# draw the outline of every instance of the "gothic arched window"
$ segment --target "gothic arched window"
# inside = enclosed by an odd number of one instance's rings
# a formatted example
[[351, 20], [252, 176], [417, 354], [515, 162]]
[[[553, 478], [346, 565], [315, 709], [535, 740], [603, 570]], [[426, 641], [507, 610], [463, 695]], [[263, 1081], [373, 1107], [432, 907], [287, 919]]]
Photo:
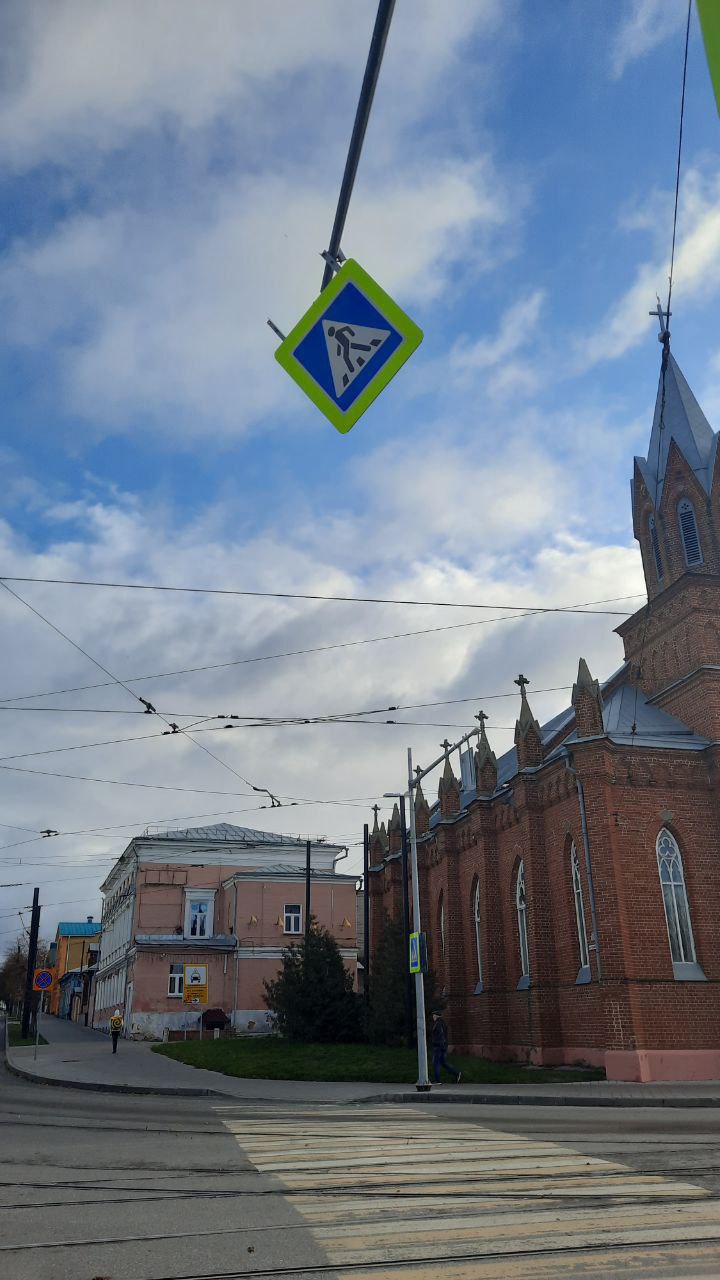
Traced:
[[650, 515], [648, 522], [648, 526], [652, 550], [658, 582], [662, 581], [664, 576], [659, 544], [658, 532], [654, 516]]
[[516, 885], [516, 904], [521, 966], [521, 982], [529, 977], [530, 973], [527, 928], [527, 912], [524, 871], [524, 864], [521, 860], [518, 870]]
[[681, 855], [676, 841], [669, 831], [663, 827], [658, 836], [656, 846], [659, 873], [673, 964], [696, 964], [696, 957]]
[[477, 985], [481, 986], [483, 977], [482, 956], [481, 915], [480, 888], [479, 880], [476, 879], [473, 894], [473, 919], [476, 955], [477, 971]]
[[445, 956], [446, 943], [445, 934], [445, 918], [444, 897], [441, 892], [439, 903], [439, 929], [441, 952], [442, 956]]
[[579, 863], [577, 852], [574, 843], [571, 847], [571, 869], [575, 912], [579, 946], [580, 962], [581, 968], [589, 968], [589, 953], [585, 923], [583, 897]]
[[686, 565], [690, 567], [703, 563], [703, 557], [695, 515], [693, 507], [688, 499], [683, 499], [678, 506], [678, 517]]

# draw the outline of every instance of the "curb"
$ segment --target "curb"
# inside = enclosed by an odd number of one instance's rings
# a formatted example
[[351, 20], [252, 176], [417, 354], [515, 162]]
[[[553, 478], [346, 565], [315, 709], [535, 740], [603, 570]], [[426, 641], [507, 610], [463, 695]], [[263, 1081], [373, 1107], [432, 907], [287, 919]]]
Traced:
[[583, 1097], [573, 1095], [497, 1094], [464, 1093], [460, 1094], [440, 1093], [436, 1094], [416, 1092], [411, 1093], [378, 1095], [373, 1101], [380, 1103], [439, 1105], [481, 1105], [485, 1106], [502, 1105], [512, 1106], [517, 1105], [571, 1107], [662, 1108], [720, 1108], [720, 1097], [665, 1097], [639, 1096], [635, 1098], [594, 1095]]
[[57, 1079], [33, 1073], [17, 1066], [12, 1061], [6, 1052], [5, 1057], [5, 1067], [13, 1075], [29, 1082], [50, 1087], [65, 1088], [95, 1092], [140, 1095], [149, 1095], [173, 1097], [208, 1097], [225, 1098], [231, 1096], [215, 1090], [198, 1088], [169, 1088], [135, 1085], [124, 1085]]

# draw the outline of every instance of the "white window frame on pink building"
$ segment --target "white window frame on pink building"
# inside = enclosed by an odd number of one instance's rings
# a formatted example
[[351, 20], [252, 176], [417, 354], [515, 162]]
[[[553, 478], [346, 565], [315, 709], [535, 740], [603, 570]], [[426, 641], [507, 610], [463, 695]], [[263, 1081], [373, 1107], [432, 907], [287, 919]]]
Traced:
[[[217, 890], [200, 888], [189, 888], [185, 887], [184, 919], [183, 929], [185, 938], [194, 941], [208, 939], [213, 936], [214, 928], [214, 901]], [[206, 931], [204, 935], [191, 935], [192, 905], [198, 902], [208, 902], [208, 908], [206, 916]]]

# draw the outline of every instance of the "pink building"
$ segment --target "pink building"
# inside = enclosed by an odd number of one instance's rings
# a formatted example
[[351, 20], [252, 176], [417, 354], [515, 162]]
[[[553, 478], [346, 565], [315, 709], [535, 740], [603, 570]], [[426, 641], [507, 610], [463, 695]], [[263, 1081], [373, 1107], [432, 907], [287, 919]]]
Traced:
[[[276, 976], [282, 951], [305, 932], [305, 840], [221, 824], [207, 827], [143, 835], [132, 840], [101, 887], [104, 895], [101, 945], [94, 1000], [94, 1026], [106, 1029], [111, 1012], [118, 1007], [124, 1015], [126, 1036], [161, 1039], [165, 1031], [197, 1027], [199, 1008], [183, 1003], [183, 977], [185, 964], [208, 966], [208, 1008], [223, 1009], [237, 1032], [266, 1032], [269, 1018], [263, 997], [263, 982]], [[346, 967], [357, 977], [356, 876], [335, 873], [336, 863], [348, 855], [343, 847], [315, 841], [311, 847], [311, 912], [337, 938]]]

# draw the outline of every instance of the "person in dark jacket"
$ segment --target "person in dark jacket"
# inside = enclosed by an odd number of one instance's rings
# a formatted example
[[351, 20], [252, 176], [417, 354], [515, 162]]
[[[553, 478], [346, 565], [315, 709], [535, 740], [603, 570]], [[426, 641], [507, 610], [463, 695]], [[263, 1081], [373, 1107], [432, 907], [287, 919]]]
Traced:
[[447, 1072], [455, 1078], [455, 1082], [459, 1084], [461, 1079], [461, 1073], [450, 1064], [446, 1057], [448, 1045], [448, 1033], [446, 1024], [439, 1011], [432, 1011], [432, 1035], [433, 1071], [435, 1083], [440, 1084], [440, 1068], [444, 1067]]

